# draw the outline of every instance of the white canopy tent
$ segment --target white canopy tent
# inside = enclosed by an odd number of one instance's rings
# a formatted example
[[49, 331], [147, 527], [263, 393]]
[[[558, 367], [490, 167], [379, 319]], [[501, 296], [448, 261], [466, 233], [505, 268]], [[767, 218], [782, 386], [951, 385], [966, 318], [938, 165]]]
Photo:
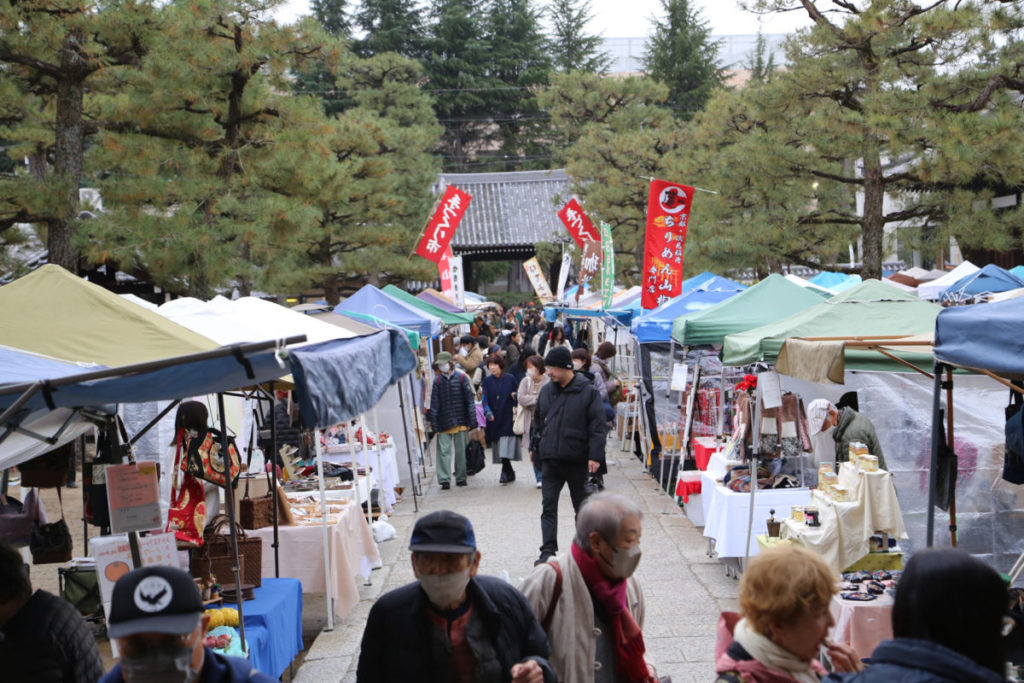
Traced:
[[944, 291], [961, 279], [980, 270], [980, 268], [969, 261], [964, 261], [953, 270], [943, 276], [929, 282], [924, 283], [918, 287], [918, 294], [920, 298], [928, 300], [935, 300], [939, 298]]

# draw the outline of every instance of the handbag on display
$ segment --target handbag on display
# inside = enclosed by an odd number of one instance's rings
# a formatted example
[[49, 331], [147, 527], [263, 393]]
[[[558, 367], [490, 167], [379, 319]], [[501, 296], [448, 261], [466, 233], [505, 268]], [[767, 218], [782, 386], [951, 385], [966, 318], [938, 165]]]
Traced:
[[240, 461], [233, 437], [227, 437], [228, 453], [227, 464], [221, 453], [222, 434], [216, 429], [207, 428], [187, 441], [187, 451], [182, 460], [181, 468], [189, 474], [223, 488], [227, 485], [229, 476], [232, 486], [236, 485], [241, 469]]
[[32, 556], [33, 564], [51, 564], [71, 561], [73, 544], [72, 538], [64, 516], [61, 489], [57, 488], [61, 511], [61, 519], [53, 523], [38, 525], [32, 531], [29, 547]]
[[174, 467], [175, 477], [169, 509], [166, 531], [174, 533], [177, 541], [196, 547], [203, 546], [203, 532], [207, 515], [204, 486], [202, 482], [187, 473], [180, 471], [180, 460], [182, 456], [184, 436], [180, 434], [176, 439], [177, 444]]
[[47, 452], [19, 465], [19, 469], [21, 473], [21, 483], [22, 487], [45, 488], [52, 488], [65, 486], [67, 482], [69, 469], [73, 464], [75, 448], [73, 441]]
[[29, 546], [33, 530], [41, 520], [41, 509], [36, 489], [29, 489], [23, 502], [0, 493], [0, 541], [15, 547]]
[[[257, 536], [246, 536], [245, 531], [236, 522], [235, 526], [239, 559], [244, 559], [244, 566], [240, 566], [242, 583], [251, 583], [260, 588], [262, 581], [262, 539]], [[204, 547], [194, 552], [193, 558], [198, 558], [201, 564], [209, 562], [209, 559], [221, 556], [231, 556], [230, 536], [222, 531], [231, 524], [228, 515], [221, 514], [214, 517], [204, 531]]]

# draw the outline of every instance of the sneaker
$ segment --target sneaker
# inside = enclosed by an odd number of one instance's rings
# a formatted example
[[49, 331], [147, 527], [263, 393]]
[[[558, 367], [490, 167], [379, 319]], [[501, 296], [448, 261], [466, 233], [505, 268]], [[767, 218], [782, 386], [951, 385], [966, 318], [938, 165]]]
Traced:
[[443, 490], [449, 490], [450, 488], [450, 483], [448, 482], [441, 482], [440, 485], [440, 489]]
[[535, 485], [536, 490], [537, 489], [541, 489], [542, 487], [542, 483], [541, 481], [537, 481]]
[[468, 485], [468, 481], [456, 481], [456, 486], [460, 487], [464, 487]]

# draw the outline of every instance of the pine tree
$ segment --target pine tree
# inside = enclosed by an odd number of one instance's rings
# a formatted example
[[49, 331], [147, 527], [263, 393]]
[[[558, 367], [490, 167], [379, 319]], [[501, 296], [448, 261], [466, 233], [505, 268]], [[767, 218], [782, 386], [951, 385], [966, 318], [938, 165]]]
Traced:
[[607, 72], [611, 62], [611, 57], [601, 49], [602, 42], [601, 37], [587, 33], [587, 25], [593, 17], [589, 0], [553, 0], [547, 9], [552, 25], [550, 45], [554, 68], [560, 72], [578, 71], [603, 74]]
[[365, 34], [363, 38], [354, 41], [353, 48], [359, 56], [368, 57], [387, 52], [393, 52], [412, 59], [422, 59], [426, 56], [424, 20], [418, 2], [414, 0], [363, 0], [358, 11], [354, 17], [356, 26]]
[[653, 30], [643, 59], [645, 68], [651, 77], [665, 84], [669, 89], [668, 104], [679, 118], [686, 120], [691, 118], [704, 107], [714, 90], [724, 84], [724, 69], [718, 64], [718, 54], [720, 43], [711, 39], [711, 30], [698, 9], [691, 7], [690, 0], [661, 0], [664, 17], [653, 21]]
[[312, 15], [323, 28], [331, 35], [337, 38], [345, 38], [351, 35], [351, 21], [346, 10], [347, 0], [311, 0], [310, 6], [312, 11]]
[[759, 28], [751, 61], [746, 66], [750, 73], [750, 79], [757, 82], [767, 82], [771, 80], [774, 74], [776, 67], [774, 57], [774, 53], [770, 50], [761, 28]]

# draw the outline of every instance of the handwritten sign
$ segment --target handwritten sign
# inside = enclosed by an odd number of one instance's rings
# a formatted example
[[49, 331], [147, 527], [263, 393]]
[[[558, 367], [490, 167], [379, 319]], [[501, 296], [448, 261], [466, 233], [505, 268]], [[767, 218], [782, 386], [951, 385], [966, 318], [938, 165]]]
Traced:
[[119, 533], [160, 529], [162, 525], [156, 462], [140, 462], [135, 464], [108, 466], [106, 470], [107, 491], [112, 533]]

